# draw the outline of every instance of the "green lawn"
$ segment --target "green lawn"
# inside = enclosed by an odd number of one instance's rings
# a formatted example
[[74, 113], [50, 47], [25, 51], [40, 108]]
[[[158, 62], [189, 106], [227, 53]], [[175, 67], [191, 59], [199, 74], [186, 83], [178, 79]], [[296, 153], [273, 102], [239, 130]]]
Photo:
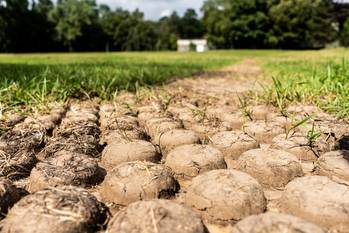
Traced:
[[264, 93], [267, 101], [271, 101], [282, 109], [290, 102], [298, 102], [313, 103], [327, 111], [335, 114], [340, 117], [349, 117], [349, 50], [341, 49], [333, 49], [331, 50], [295, 52], [289, 52], [286, 54], [268, 58], [263, 62], [267, 77], [274, 77], [273, 86]]
[[349, 116], [348, 85], [349, 74], [348, 64], [344, 59], [349, 56], [349, 52], [343, 49], [333, 49], [317, 51], [233, 50], [227, 51], [214, 51], [202, 54], [192, 53], [162, 52], [132, 53], [88, 53], [56, 54], [0, 54], [0, 103], [2, 108], [9, 108], [20, 105], [28, 106], [46, 103], [50, 101], [63, 101], [70, 97], [87, 97], [98, 96], [104, 99], [112, 99], [118, 91], [124, 89], [133, 89], [138, 85], [148, 85], [161, 84], [174, 77], [186, 77], [198, 72], [219, 68], [223, 66], [236, 63], [246, 58], [254, 58], [265, 70], [265, 78], [275, 77], [283, 85], [278, 87], [279, 99], [277, 97], [275, 88], [267, 88], [264, 97], [275, 104], [280, 101], [284, 103], [307, 100], [315, 103], [329, 111], [335, 112], [343, 116]]
[[27, 105], [41, 103], [54, 100], [64, 100], [68, 97], [95, 96], [99, 96], [104, 99], [111, 99], [117, 91], [123, 89], [132, 89], [137, 85], [147, 85], [160, 84], [173, 77], [182, 77], [189, 76], [197, 72], [219, 67], [239, 61], [239, 57], [227, 52], [199, 54], [193, 53], [188, 53], [182, 54], [165, 52], [167, 53], [93, 53], [71, 54], [41, 54], [19, 55], [0, 55], [0, 102], [7, 106], [23, 104]]

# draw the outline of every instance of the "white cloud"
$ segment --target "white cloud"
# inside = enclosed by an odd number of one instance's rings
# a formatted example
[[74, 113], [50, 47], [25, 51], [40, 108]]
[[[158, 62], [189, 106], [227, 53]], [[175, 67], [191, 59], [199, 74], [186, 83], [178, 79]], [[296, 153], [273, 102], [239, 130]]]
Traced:
[[113, 9], [117, 7], [121, 7], [128, 10], [134, 10], [138, 8], [145, 13], [145, 18], [150, 19], [157, 19], [172, 11], [176, 11], [180, 14], [184, 13], [186, 9], [190, 8], [194, 8], [200, 14], [200, 9], [204, 1], [205, 0], [97, 0], [98, 4], [102, 3], [107, 4]]
[[172, 12], [170, 9], [166, 9], [164, 10], [160, 13], [160, 17], [163, 17], [170, 16]]

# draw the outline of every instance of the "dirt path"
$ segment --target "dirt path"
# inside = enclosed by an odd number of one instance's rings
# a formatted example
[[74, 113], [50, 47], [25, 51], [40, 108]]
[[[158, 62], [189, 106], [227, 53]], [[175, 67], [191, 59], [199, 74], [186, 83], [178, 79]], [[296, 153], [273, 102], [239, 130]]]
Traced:
[[[96, 231], [146, 233], [208, 233], [242, 233], [262, 232], [323, 233], [327, 231], [343, 233], [349, 232], [349, 176], [348, 127], [347, 123], [340, 121], [312, 106], [294, 105], [287, 108], [288, 116], [281, 115], [275, 107], [241, 100], [244, 95], [253, 95], [257, 92], [264, 73], [254, 60], [245, 60], [240, 63], [198, 76], [177, 80], [165, 86], [139, 90], [135, 93], [121, 93], [114, 102], [103, 102], [96, 100], [72, 101], [63, 108], [54, 108], [47, 114], [19, 120], [7, 127], [7, 132], [0, 139], [0, 208], [2, 213], [10, 212], [0, 223], [5, 232], [92, 232]], [[308, 116], [312, 117], [301, 126], [292, 128], [296, 122]], [[111, 212], [109, 224], [106, 224], [107, 212]]]
[[184, 79], [180, 79], [170, 84], [169, 87], [174, 89], [178, 88], [184, 92], [197, 93], [195, 94], [219, 98], [230, 97], [237, 94], [241, 94], [250, 91], [258, 89], [261, 76], [263, 75], [263, 71], [254, 60], [249, 59], [241, 62], [237, 64], [226, 67], [218, 71], [215, 71], [191, 78]]

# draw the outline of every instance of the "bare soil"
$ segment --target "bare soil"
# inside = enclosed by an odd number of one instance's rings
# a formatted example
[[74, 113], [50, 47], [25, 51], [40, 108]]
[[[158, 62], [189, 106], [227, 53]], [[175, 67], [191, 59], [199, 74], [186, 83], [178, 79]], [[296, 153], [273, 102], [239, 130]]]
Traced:
[[[63, 106], [51, 106], [48, 112], [24, 116], [6, 113], [6, 119], [0, 120], [0, 203], [2, 232], [59, 232], [131, 232], [158, 233], [162, 232], [201, 233], [245, 233], [288, 232], [317, 233], [328, 232], [349, 233], [348, 175], [349, 125], [345, 120], [339, 120], [313, 106], [299, 104], [290, 106], [286, 110], [292, 118], [284, 116], [273, 106], [258, 102], [251, 98], [261, 89], [259, 83], [269, 83], [263, 77], [263, 72], [255, 61], [249, 59], [224, 69], [174, 81], [162, 86], [138, 89], [136, 93], [120, 92], [115, 100], [105, 102], [98, 99], [80, 100], [70, 100]], [[289, 132], [295, 119], [299, 120], [312, 115], [312, 121]], [[309, 137], [309, 128], [313, 126], [319, 135], [313, 142]], [[246, 98], [246, 106], [240, 100]]]

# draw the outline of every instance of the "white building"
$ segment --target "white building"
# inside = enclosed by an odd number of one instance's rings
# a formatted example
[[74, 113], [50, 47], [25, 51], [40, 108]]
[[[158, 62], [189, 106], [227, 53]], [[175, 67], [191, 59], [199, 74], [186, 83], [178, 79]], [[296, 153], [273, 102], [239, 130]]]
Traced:
[[179, 52], [185, 52], [190, 51], [203, 52], [208, 51], [208, 47], [207, 40], [205, 39], [191, 39], [187, 40], [178, 40], [177, 43], [177, 47]]

